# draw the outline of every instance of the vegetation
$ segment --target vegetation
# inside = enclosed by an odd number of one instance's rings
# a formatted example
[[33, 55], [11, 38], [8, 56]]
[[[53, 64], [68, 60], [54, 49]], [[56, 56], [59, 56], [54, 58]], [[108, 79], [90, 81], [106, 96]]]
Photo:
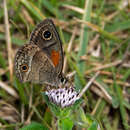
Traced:
[[[80, 129], [95, 130], [126, 130], [130, 129], [130, 53], [130, 3], [126, 0], [47, 0], [1, 0], [0, 3], [0, 75], [0, 129], [15, 130], [13, 129], [30, 130], [43, 130], [48, 129], [71, 130], [72, 128], [76, 130]], [[68, 76], [72, 75], [70, 80], [75, 84], [77, 91], [81, 91], [97, 72], [99, 72], [99, 74], [83, 95], [81, 99], [76, 102], [73, 106], [63, 109], [49, 102], [43, 91], [44, 86], [36, 84], [24, 83], [20, 83], [13, 72], [13, 62], [15, 54], [18, 48], [28, 42], [30, 34], [37, 24], [46, 18], [52, 18], [55, 24], [56, 25], [62, 41], [65, 54], [64, 58], [65, 62], [63, 72]]]

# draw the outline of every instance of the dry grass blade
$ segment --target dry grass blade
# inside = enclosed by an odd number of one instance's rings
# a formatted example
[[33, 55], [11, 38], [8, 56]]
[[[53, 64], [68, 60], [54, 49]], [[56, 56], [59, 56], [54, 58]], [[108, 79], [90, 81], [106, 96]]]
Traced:
[[78, 7], [73, 6], [71, 5], [67, 5], [65, 4], [62, 6], [68, 9], [70, 9], [82, 14], [85, 12], [84, 10]]
[[126, 68], [130, 68], [130, 63], [124, 63], [122, 66]]
[[19, 98], [19, 97], [16, 91], [11, 87], [4, 83], [5, 82], [0, 81], [0, 87], [4, 89], [6, 92], [7, 90], [7, 94], [8, 93], [17, 99]]
[[[28, 115], [27, 120], [26, 118], [25, 124], [29, 124], [31, 121], [31, 119], [34, 113], [34, 112], [33, 108]], [[32, 105], [31, 104], [31, 109], [33, 105], [34, 106], [36, 107], [39, 103], [39, 98], [37, 98], [35, 103]]]
[[8, 59], [9, 65], [10, 77], [10, 81], [12, 81], [13, 77], [13, 67], [12, 54], [12, 46], [11, 41], [9, 28], [8, 15], [7, 9], [6, 0], [4, 0], [4, 11], [5, 25], [6, 41], [7, 45]]
[[79, 98], [83, 97], [82, 96], [90, 86], [94, 81], [99, 74], [101, 72], [97, 72], [90, 80], [87, 84], [82, 90], [79, 95]]
[[77, 22], [85, 24], [93, 30], [99, 32], [99, 30], [100, 30], [98, 26], [87, 21], [82, 20], [75, 18], [73, 19], [77, 21]]
[[16, 123], [20, 121], [20, 114], [12, 105], [7, 103], [2, 100], [0, 100], [0, 118], [1, 118], [10, 122], [11, 123]]
[[[126, 82], [123, 82], [118, 80], [116, 81], [118, 85], [125, 86], [126, 87], [130, 87], [130, 83]], [[101, 79], [106, 83], [113, 84], [115, 82], [113, 80], [109, 79]]]
[[94, 84], [98, 86], [102, 91], [107, 99], [111, 102], [112, 102], [112, 98], [108, 93], [102, 86], [101, 84], [96, 81], [94, 81]]
[[24, 105], [23, 103], [21, 106], [21, 122], [24, 123], [25, 110]]
[[74, 71], [72, 72], [67, 74], [66, 76], [68, 79], [72, 79], [72, 78], [76, 73], [76, 71]]
[[24, 18], [28, 21], [28, 23], [34, 26], [34, 21], [31, 17], [27, 10], [23, 7], [22, 12], [23, 10], [22, 14]]
[[0, 68], [0, 76], [6, 73], [9, 69], [9, 68], [4, 69]]
[[[68, 54], [70, 52], [72, 48], [73, 42], [75, 38], [77, 30], [77, 27], [75, 27], [73, 32], [72, 36], [68, 45], [67, 52]], [[67, 69], [67, 57], [65, 57], [64, 62], [63, 73], [65, 73]]]
[[[106, 71], [100, 71], [100, 74], [110, 76], [112, 77], [113, 76], [112, 72]], [[123, 75], [119, 74], [116, 74], [116, 78], [120, 78], [119, 79], [123, 78]]]
[[95, 114], [98, 107], [101, 102], [102, 98], [99, 98], [92, 112], [91, 111], [91, 115], [94, 115]]
[[[92, 39], [89, 43], [89, 45], [87, 49], [88, 54], [90, 54], [94, 56], [97, 56], [93, 54], [96, 52], [95, 51], [95, 47], [96, 47], [101, 44], [97, 44], [99, 43], [98, 40], [98, 39], [100, 35], [99, 34], [95, 34], [97, 35], [93, 38], [95, 39]], [[99, 55], [98, 54], [98, 56], [99, 56]]]
[[90, 90], [94, 92], [94, 93], [100, 97], [105, 99], [109, 104], [112, 104], [112, 102], [107, 98], [103, 92], [104, 91], [102, 91], [94, 85], [90, 87]]
[[108, 68], [114, 66], [116, 66], [122, 63], [122, 60], [117, 60], [117, 61], [107, 64], [93, 68], [90, 70], [86, 71], [86, 74], [88, 74], [92, 72], [98, 71], [102, 69]]

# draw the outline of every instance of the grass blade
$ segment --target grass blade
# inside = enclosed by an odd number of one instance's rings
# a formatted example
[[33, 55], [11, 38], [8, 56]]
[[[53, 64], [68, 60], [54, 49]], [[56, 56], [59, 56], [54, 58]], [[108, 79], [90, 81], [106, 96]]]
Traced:
[[[81, 73], [83, 74], [83, 73], [85, 69], [85, 62], [81, 61], [83, 62], [80, 61], [80, 56], [82, 56], [86, 54], [86, 50], [88, 42], [89, 35], [88, 28], [86, 25], [82, 25], [83, 27], [82, 32], [81, 30], [80, 41], [80, 47], [77, 59], [77, 65]], [[91, 16], [91, 12], [93, 0], [86, 0], [85, 3], [85, 9], [83, 17], [84, 22], [85, 21], [90, 21], [91, 17], [89, 16]], [[76, 75], [75, 80], [75, 86], [81, 86], [81, 81], [80, 83], [79, 77], [80, 76]]]

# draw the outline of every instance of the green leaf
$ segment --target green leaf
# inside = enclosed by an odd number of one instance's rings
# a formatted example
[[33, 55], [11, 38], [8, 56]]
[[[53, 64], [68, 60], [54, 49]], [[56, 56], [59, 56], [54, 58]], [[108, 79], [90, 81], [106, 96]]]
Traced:
[[128, 21], [119, 22], [119, 21], [115, 23], [114, 23], [111, 25], [106, 26], [105, 29], [106, 30], [109, 32], [114, 32], [123, 30], [128, 29], [130, 28], [130, 20], [126, 20]]
[[32, 122], [32, 123], [20, 129], [21, 130], [48, 130], [48, 128], [47, 128], [42, 124], [36, 122]]
[[89, 126], [88, 130], [97, 130], [98, 126], [98, 123], [94, 121], [90, 127]]
[[116, 96], [112, 96], [112, 105], [114, 108], [118, 108], [119, 106], [119, 101], [117, 97]]
[[28, 100], [24, 90], [24, 85], [26, 86], [26, 84], [24, 84], [20, 83], [15, 77], [14, 80], [14, 85], [17, 90], [18, 90], [20, 98], [22, 102], [22, 103], [27, 104], [28, 104]]
[[119, 105], [121, 117], [123, 125], [125, 130], [128, 130], [128, 120], [127, 122], [126, 117], [127, 113], [123, 103], [123, 95], [121, 89], [121, 87], [117, 84], [115, 79], [113, 80], [115, 80], [113, 85], [115, 89], [115, 91], [117, 95], [117, 97], [119, 101], [120, 105]]
[[72, 130], [73, 125], [73, 121], [68, 117], [69, 118], [65, 118], [59, 121], [59, 125], [61, 128], [61, 130]]

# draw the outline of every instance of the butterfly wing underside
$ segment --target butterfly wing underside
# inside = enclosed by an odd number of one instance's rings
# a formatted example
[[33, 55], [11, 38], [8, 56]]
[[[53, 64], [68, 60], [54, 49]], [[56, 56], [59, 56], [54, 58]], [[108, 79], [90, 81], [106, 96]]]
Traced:
[[[32, 44], [36, 44], [48, 57], [52, 62], [53, 63], [55, 72], [58, 74], [62, 73], [63, 63], [63, 53], [62, 44], [58, 33], [54, 24], [53, 24], [52, 20], [48, 19], [47, 19], [43, 21], [39, 24], [38, 24], [32, 33], [30, 39], [30, 43]], [[49, 38], [46, 36], [50, 35], [50, 37]]]

